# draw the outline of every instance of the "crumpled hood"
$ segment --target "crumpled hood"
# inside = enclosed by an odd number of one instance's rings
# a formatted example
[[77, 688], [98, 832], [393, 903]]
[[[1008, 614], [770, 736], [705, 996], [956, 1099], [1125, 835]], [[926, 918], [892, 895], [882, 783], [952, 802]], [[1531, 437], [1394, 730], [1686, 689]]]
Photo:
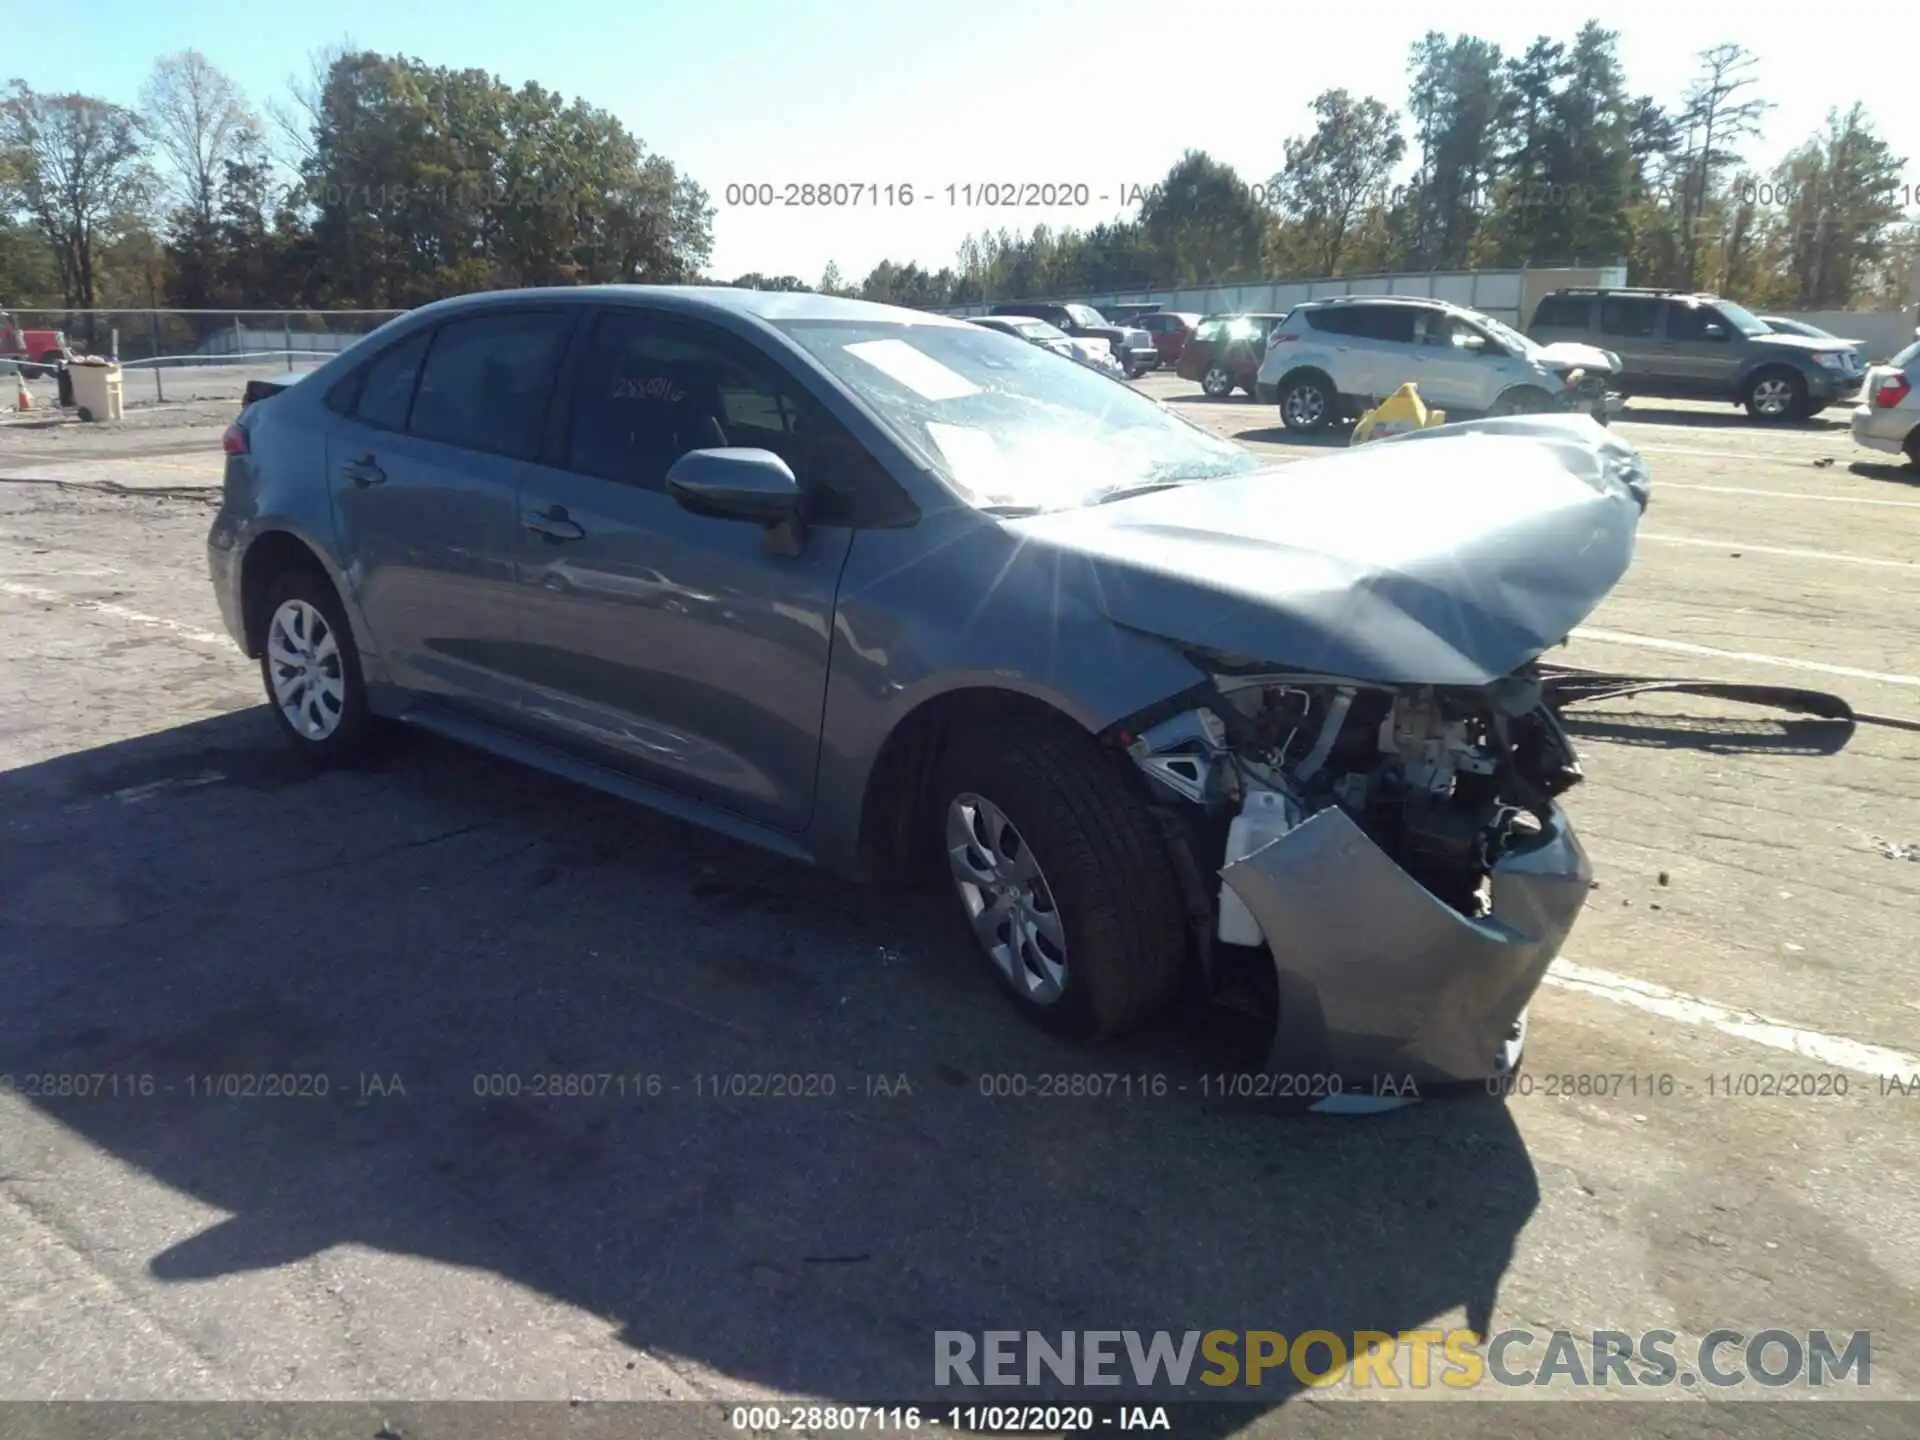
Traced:
[[1272, 666], [1383, 683], [1482, 685], [1507, 675], [1565, 638], [1615, 586], [1628, 567], [1645, 495], [1645, 467], [1630, 445], [1583, 415], [1556, 415], [1469, 422], [1396, 437], [1315, 459], [1095, 505], [1003, 522], [1017, 537], [1085, 562], [1091, 602], [1116, 623], [1184, 645]]
[[1540, 361], [1551, 369], [1560, 370], [1579, 368], [1593, 372], [1610, 374], [1617, 368], [1613, 357], [1607, 352], [1597, 347], [1576, 342], [1558, 342], [1540, 347]]

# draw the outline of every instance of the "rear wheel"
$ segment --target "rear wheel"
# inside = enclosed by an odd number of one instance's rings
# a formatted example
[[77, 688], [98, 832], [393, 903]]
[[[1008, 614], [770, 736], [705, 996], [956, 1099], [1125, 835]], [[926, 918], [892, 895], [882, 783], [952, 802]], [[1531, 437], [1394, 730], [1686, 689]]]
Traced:
[[1222, 364], [1213, 364], [1208, 367], [1201, 377], [1202, 392], [1210, 398], [1219, 399], [1230, 397], [1236, 387], [1231, 371]]
[[1920, 472], [1920, 427], [1916, 427], [1907, 437], [1904, 446], [1904, 450], [1908, 467], [1916, 472]]
[[302, 753], [317, 763], [338, 765], [358, 756], [372, 726], [357, 649], [341, 603], [330, 581], [317, 571], [301, 568], [286, 572], [273, 582], [262, 602], [262, 644], [260, 665], [270, 707], [282, 734]]
[[1747, 385], [1743, 400], [1750, 417], [1767, 423], [1802, 418], [1808, 399], [1805, 382], [1798, 374], [1787, 370], [1769, 370], [1758, 373]]
[[1119, 759], [1079, 734], [1022, 718], [960, 737], [942, 767], [936, 813], [952, 880], [976, 944], [1018, 1009], [1032, 1024], [1065, 1037], [1093, 1041], [1137, 1027], [1166, 1005], [1179, 985], [1187, 937], [1179, 891], [1160, 830]]

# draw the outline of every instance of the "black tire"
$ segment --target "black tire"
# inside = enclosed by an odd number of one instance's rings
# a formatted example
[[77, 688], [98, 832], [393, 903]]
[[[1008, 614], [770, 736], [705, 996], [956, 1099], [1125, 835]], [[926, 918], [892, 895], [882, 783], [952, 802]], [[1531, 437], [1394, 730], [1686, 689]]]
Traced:
[[1489, 414], [1496, 417], [1550, 413], [1555, 408], [1552, 400], [1546, 392], [1536, 387], [1522, 385], [1498, 396]]
[[[1760, 371], [1749, 379], [1742, 393], [1741, 402], [1752, 419], [1765, 423], [1775, 423], [1805, 419], [1808, 401], [1807, 387], [1804, 378], [1792, 370], [1773, 368]], [[1782, 381], [1786, 383], [1787, 398], [1780, 408], [1774, 409], [1772, 398], [1774, 383]]]
[[1179, 988], [1186, 952], [1186, 928], [1178, 884], [1161, 831], [1122, 759], [1068, 728], [1020, 718], [960, 736], [942, 762], [932, 818], [941, 855], [948, 855], [949, 816], [960, 796], [973, 795], [998, 808], [1031, 851], [1065, 938], [1065, 978], [1051, 1001], [1038, 1001], [994, 961], [976, 936], [958, 878], [949, 875], [971, 943], [1024, 1018], [1045, 1031], [1080, 1041], [1097, 1041], [1139, 1027], [1167, 1005]]
[[[257, 619], [261, 646], [260, 669], [269, 708], [282, 734], [299, 752], [317, 765], [350, 764], [364, 753], [373, 724], [356, 644], [340, 598], [329, 579], [316, 570], [302, 566], [283, 573], [265, 589]], [[274, 630], [277, 615], [291, 602], [299, 602], [319, 613], [336, 646], [337, 664], [326, 668], [340, 680], [341, 698], [337, 706], [323, 706], [336, 721], [329, 732], [317, 737], [297, 729], [277, 698], [274, 681], [275, 659]]]
[[1324, 375], [1310, 371], [1286, 377], [1279, 386], [1278, 401], [1281, 420], [1285, 428], [1296, 433], [1313, 434], [1325, 431], [1340, 413], [1339, 397], [1331, 383]]
[[1203, 393], [1212, 399], [1226, 399], [1231, 397], [1236, 387], [1230, 369], [1223, 364], [1210, 364], [1199, 379]]
[[1904, 443], [1904, 451], [1908, 468], [1920, 473], [1920, 427], [1916, 427], [1907, 437]]

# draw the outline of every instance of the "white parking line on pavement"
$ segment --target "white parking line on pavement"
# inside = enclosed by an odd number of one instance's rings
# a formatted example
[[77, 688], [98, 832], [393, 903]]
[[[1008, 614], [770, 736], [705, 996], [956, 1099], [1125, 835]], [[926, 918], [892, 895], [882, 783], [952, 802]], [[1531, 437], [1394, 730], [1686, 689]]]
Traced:
[[0, 580], [0, 594], [51, 604], [61, 604], [92, 610], [98, 613], [137, 624], [163, 629], [198, 643], [217, 646], [224, 650], [234, 650], [233, 643], [229, 637], [110, 602], [93, 600], [55, 590]]
[[1709, 1027], [1727, 1035], [1791, 1053], [1819, 1063], [1870, 1077], [1897, 1077], [1909, 1085], [1920, 1080], [1920, 1058], [1894, 1049], [1809, 1030], [1750, 1012], [1737, 1010], [1656, 984], [1563, 960], [1556, 961], [1543, 980], [1545, 985], [1603, 999], [1686, 1025]]
[[1676, 455], [1717, 459], [1743, 464], [1758, 462], [1802, 466], [1809, 464], [1812, 457], [1804, 459], [1757, 453], [1727, 452], [1689, 447], [1654, 444], [1642, 444], [1635, 442], [1635, 449], [1643, 453]]
[[1661, 482], [1656, 480], [1653, 487], [1656, 495], [1661, 492], [1673, 490], [1859, 505], [1875, 507], [1920, 509], [1920, 501], [1909, 501], [1776, 490], [1772, 489]]
[[1572, 632], [1569, 638], [1799, 670], [1896, 685], [1920, 687], [1920, 676], [1884, 673], [1814, 661], [1773, 656], [1752, 652], [1738, 652], [1685, 642], [1601, 629], [1589, 629], [1583, 627]]
[[1909, 569], [1916, 569], [1914, 561], [1856, 556], [1841, 553], [1757, 545], [1736, 541], [1660, 534], [1640, 531], [1636, 538], [1663, 543], [1722, 549], [1732, 551], [1820, 561]]

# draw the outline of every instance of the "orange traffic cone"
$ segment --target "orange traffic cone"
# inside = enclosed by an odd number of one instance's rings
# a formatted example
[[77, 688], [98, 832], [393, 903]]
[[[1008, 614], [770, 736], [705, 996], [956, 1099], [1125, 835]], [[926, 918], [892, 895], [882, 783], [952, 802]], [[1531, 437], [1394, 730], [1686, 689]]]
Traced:
[[32, 409], [32, 398], [31, 393], [27, 386], [23, 375], [16, 371], [16, 378], [17, 392], [16, 407], [18, 411], [25, 412]]

